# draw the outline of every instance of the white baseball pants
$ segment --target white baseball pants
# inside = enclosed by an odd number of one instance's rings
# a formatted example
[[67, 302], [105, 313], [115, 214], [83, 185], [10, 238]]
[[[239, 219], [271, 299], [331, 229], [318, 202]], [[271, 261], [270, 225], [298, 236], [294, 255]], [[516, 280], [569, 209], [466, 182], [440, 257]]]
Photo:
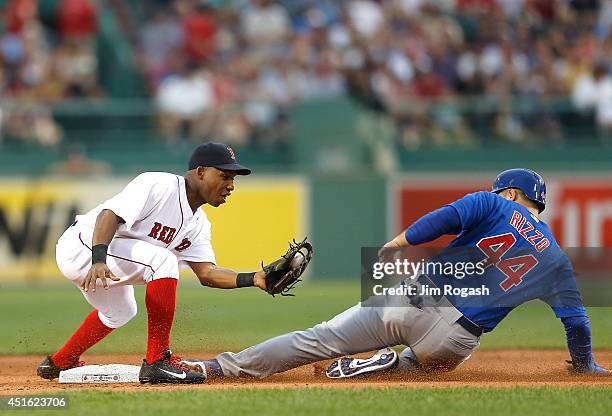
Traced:
[[[107, 264], [111, 272], [121, 280], [115, 281], [107, 279], [108, 289], [104, 289], [100, 280], [96, 281], [96, 291], [81, 292], [89, 303], [98, 310], [99, 317], [103, 324], [111, 328], [117, 328], [124, 325], [137, 314], [137, 305], [134, 295], [133, 284], [145, 284], [152, 280], [163, 278], [173, 278], [178, 279], [179, 275], [178, 261], [175, 255], [165, 248], [156, 246], [144, 241], [122, 238], [114, 238], [109, 246], [107, 260]], [[56, 246], [56, 261], [61, 272], [78, 287], [85, 278], [91, 266], [91, 243], [93, 230], [80, 227], [76, 224], [68, 228], [60, 238]]]

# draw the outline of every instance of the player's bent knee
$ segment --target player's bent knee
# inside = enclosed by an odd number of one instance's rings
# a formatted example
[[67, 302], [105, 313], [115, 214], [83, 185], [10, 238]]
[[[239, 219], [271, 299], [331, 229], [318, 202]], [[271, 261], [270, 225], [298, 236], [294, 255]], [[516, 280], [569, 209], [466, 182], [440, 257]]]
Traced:
[[132, 319], [136, 316], [137, 312], [137, 305], [135, 301], [113, 310], [108, 313], [104, 314], [99, 311], [98, 315], [102, 323], [107, 327], [115, 329], [120, 327], [128, 323]]

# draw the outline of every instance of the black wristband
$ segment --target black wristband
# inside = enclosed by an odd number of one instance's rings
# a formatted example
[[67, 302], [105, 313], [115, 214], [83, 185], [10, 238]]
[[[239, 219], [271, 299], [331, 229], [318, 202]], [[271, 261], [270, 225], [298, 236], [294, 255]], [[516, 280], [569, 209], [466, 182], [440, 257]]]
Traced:
[[106, 259], [107, 255], [108, 245], [104, 244], [98, 244], [92, 247], [92, 264], [101, 263], [106, 263]]
[[243, 287], [249, 287], [254, 286], [254, 278], [255, 272], [251, 272], [249, 273], [238, 273], [237, 276], [236, 281], [236, 285], [238, 288]]

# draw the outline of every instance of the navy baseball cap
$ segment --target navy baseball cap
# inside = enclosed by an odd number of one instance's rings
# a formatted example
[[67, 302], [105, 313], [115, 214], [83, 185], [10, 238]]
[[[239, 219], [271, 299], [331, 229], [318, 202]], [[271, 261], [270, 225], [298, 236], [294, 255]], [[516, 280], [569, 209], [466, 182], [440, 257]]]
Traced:
[[235, 154], [232, 148], [226, 144], [214, 142], [206, 142], [196, 147], [192, 153], [189, 162], [189, 170], [195, 169], [200, 166], [205, 167], [214, 167], [222, 170], [233, 171], [240, 175], [249, 175], [251, 170], [237, 162]]

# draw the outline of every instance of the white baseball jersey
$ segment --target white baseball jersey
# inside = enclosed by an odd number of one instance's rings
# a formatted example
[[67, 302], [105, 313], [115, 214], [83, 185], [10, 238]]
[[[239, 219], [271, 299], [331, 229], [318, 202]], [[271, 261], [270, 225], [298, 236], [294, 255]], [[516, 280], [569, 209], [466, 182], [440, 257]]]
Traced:
[[199, 208], [194, 214], [188, 204], [184, 177], [168, 173], [158, 172], [146, 172], [136, 177], [118, 194], [99, 205], [87, 213], [76, 217], [78, 227], [90, 242], [97, 217], [103, 209], [111, 210], [126, 222], [119, 225], [114, 238], [126, 238], [144, 241], [157, 246], [166, 248], [176, 255], [181, 266], [186, 267], [186, 261], [216, 263], [214, 252], [211, 243], [211, 225], [205, 213]]

